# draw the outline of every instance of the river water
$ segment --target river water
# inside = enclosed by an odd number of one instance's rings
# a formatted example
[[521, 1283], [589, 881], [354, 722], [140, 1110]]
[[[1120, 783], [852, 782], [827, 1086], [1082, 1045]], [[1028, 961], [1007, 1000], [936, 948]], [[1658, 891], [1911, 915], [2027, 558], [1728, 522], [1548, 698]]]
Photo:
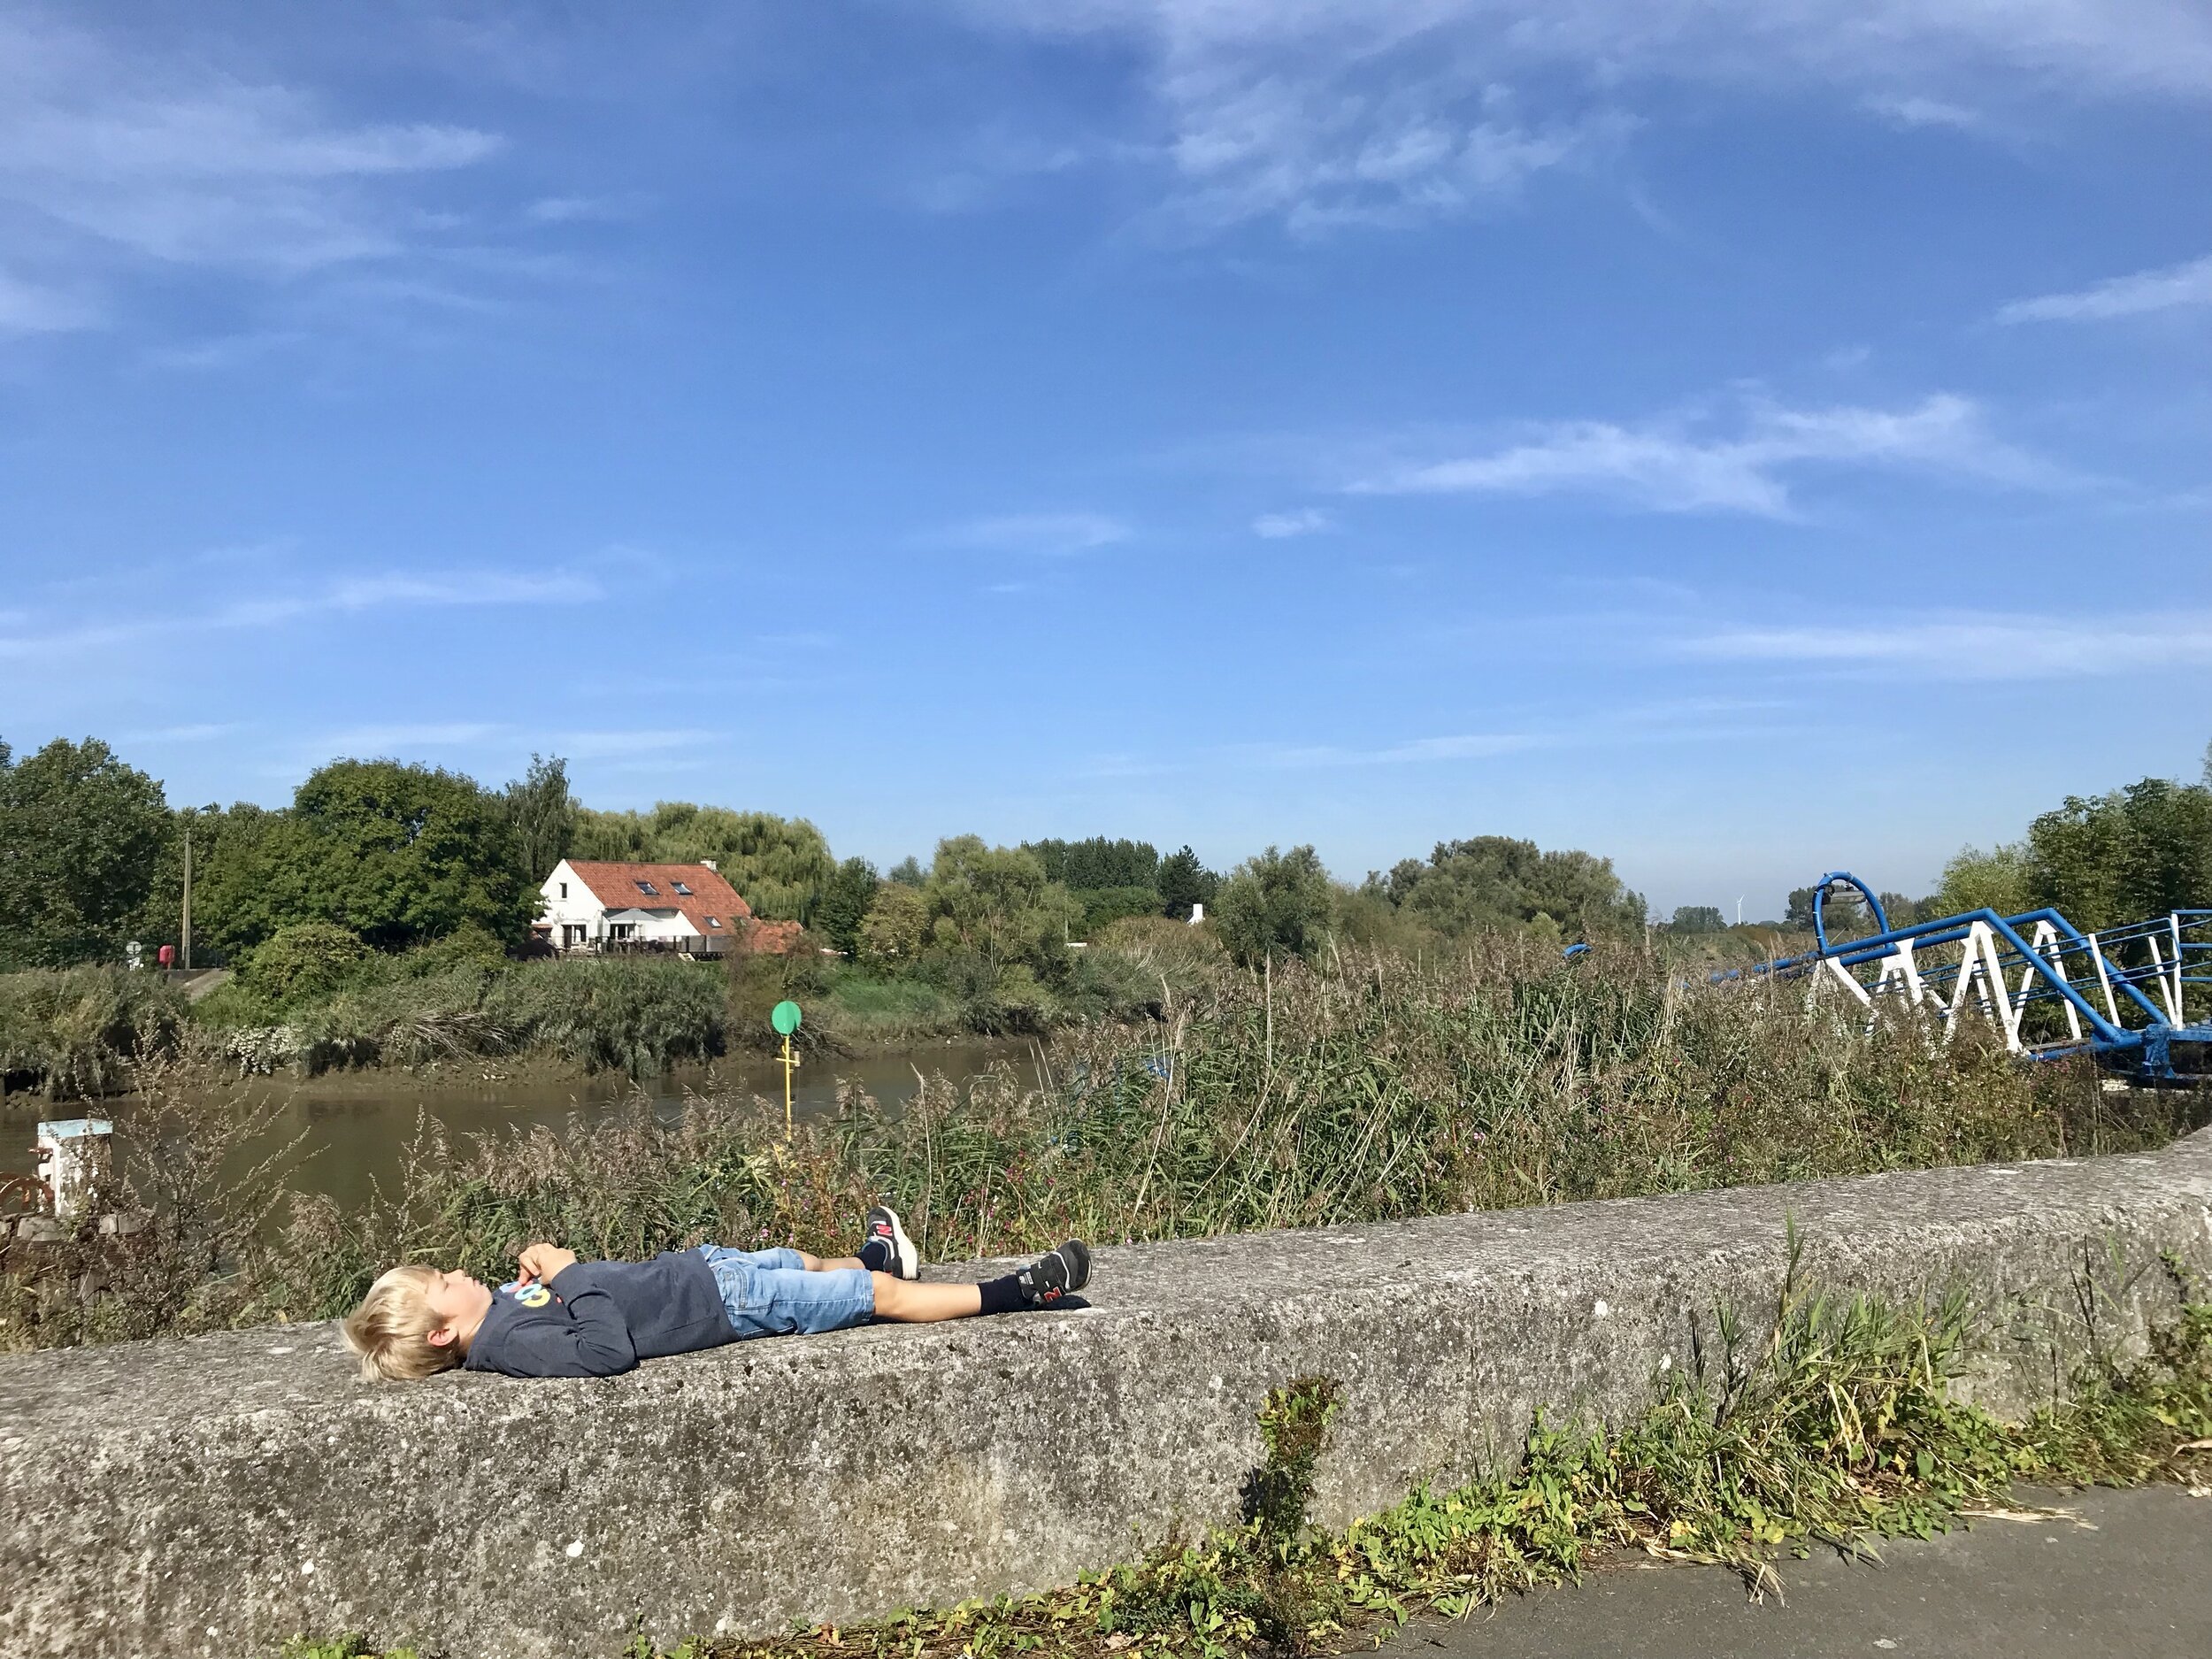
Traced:
[[[743, 1055], [636, 1084], [619, 1075], [550, 1079], [539, 1075], [418, 1078], [404, 1071], [340, 1072], [311, 1079], [268, 1077], [239, 1087], [245, 1099], [268, 1102], [277, 1108], [272, 1147], [300, 1137], [302, 1154], [289, 1183], [301, 1191], [323, 1192], [348, 1203], [365, 1195], [372, 1181], [395, 1177], [421, 1112], [440, 1119], [456, 1135], [597, 1118], [641, 1094], [672, 1123], [690, 1092], [757, 1094], [780, 1102], [784, 1079], [780, 1065], [769, 1056]], [[799, 1067], [794, 1076], [794, 1112], [803, 1118], [833, 1110], [841, 1085], [856, 1085], [886, 1106], [901, 1106], [916, 1093], [918, 1071], [961, 1084], [1001, 1064], [1026, 1077], [1033, 1063], [1031, 1047], [1019, 1041], [957, 1041], [852, 1057], [815, 1056]], [[53, 1102], [19, 1093], [0, 1102], [0, 1173], [28, 1173], [39, 1121], [84, 1117], [107, 1118], [126, 1138], [135, 1102], [128, 1095], [96, 1102]]]

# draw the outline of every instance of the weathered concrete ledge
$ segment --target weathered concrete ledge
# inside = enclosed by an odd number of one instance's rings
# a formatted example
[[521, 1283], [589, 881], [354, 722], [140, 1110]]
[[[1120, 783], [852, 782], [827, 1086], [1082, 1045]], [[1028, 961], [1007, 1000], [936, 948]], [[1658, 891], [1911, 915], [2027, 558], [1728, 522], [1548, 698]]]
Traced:
[[1300, 1372], [1340, 1379], [1348, 1403], [1321, 1476], [1321, 1509], [1334, 1520], [1388, 1505], [1425, 1478], [1459, 1476], [1513, 1452], [1538, 1406], [1619, 1417], [1644, 1402], [1661, 1364], [1689, 1365], [1717, 1303], [1770, 1308], [1793, 1215], [1822, 1283], [1910, 1297], [1963, 1286], [1997, 1332], [1974, 1383], [1987, 1402], [2016, 1411], [2048, 1396], [2093, 1342], [2127, 1348], [2177, 1302], [2162, 1254], [2212, 1272], [2212, 1130], [2155, 1155], [1938, 1171], [1101, 1251], [1088, 1308], [970, 1323], [753, 1343], [652, 1365], [619, 1380], [529, 1383], [460, 1376], [403, 1388], [357, 1384], [328, 1325], [0, 1359], [0, 1652], [13, 1658], [266, 1654], [291, 1632], [422, 1637], [457, 1659], [611, 1655], [636, 1623], [661, 1640], [1043, 1585], [1122, 1558], [1171, 1525], [1231, 1519], [1260, 1448], [1252, 1414], [1267, 1387]]

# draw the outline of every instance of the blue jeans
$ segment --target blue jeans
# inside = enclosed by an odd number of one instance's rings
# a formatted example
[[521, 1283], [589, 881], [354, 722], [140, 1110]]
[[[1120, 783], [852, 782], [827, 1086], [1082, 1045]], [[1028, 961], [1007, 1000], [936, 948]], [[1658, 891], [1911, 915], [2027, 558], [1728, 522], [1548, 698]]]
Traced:
[[716, 1277], [732, 1330], [739, 1339], [780, 1334], [818, 1334], [864, 1324], [872, 1317], [874, 1307], [872, 1279], [864, 1269], [841, 1269], [809, 1273], [798, 1252], [786, 1248], [751, 1252], [708, 1244], [698, 1250]]

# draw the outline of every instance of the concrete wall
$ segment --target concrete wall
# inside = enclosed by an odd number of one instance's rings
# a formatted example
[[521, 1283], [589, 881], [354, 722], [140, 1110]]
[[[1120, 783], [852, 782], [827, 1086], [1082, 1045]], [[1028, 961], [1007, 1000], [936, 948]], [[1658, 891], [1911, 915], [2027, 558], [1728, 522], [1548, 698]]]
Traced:
[[1970, 1169], [1102, 1251], [1088, 1307], [947, 1325], [757, 1342], [651, 1365], [623, 1379], [528, 1383], [462, 1375], [403, 1387], [356, 1383], [328, 1325], [0, 1359], [0, 1652], [12, 1658], [265, 1654], [288, 1632], [362, 1630], [387, 1642], [420, 1633], [453, 1655], [611, 1655], [636, 1618], [657, 1638], [869, 1613], [1056, 1581], [1124, 1557], [1173, 1524], [1227, 1520], [1260, 1450], [1252, 1413], [1268, 1386], [1303, 1371], [1341, 1379], [1348, 1402], [1321, 1474], [1321, 1512], [1333, 1521], [1388, 1505], [1417, 1482], [1510, 1455], [1539, 1405], [1620, 1417], [1641, 1404], [1660, 1363], [1688, 1364], [1717, 1302], [1770, 1306], [1793, 1213], [1824, 1282], [1901, 1296], [1964, 1284], [1998, 1323], [1975, 1388], [2007, 1410], [2045, 1398], [2093, 1339], [2126, 1345], [2177, 1304], [2160, 1253], [2212, 1271], [2212, 1131], [2156, 1156]]

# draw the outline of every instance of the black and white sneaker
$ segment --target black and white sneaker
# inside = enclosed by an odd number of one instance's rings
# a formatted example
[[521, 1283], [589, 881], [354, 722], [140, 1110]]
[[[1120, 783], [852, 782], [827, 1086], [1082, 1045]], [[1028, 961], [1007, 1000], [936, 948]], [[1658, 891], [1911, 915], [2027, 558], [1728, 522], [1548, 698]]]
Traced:
[[865, 1267], [904, 1281], [918, 1278], [918, 1256], [896, 1213], [887, 1206], [877, 1206], [870, 1210], [865, 1222], [865, 1240], [856, 1254]]
[[1066, 1295], [1082, 1290], [1087, 1283], [1090, 1271], [1090, 1254], [1085, 1243], [1071, 1240], [1046, 1254], [1015, 1276], [1028, 1303], [1033, 1308], [1048, 1308], [1062, 1301]]

